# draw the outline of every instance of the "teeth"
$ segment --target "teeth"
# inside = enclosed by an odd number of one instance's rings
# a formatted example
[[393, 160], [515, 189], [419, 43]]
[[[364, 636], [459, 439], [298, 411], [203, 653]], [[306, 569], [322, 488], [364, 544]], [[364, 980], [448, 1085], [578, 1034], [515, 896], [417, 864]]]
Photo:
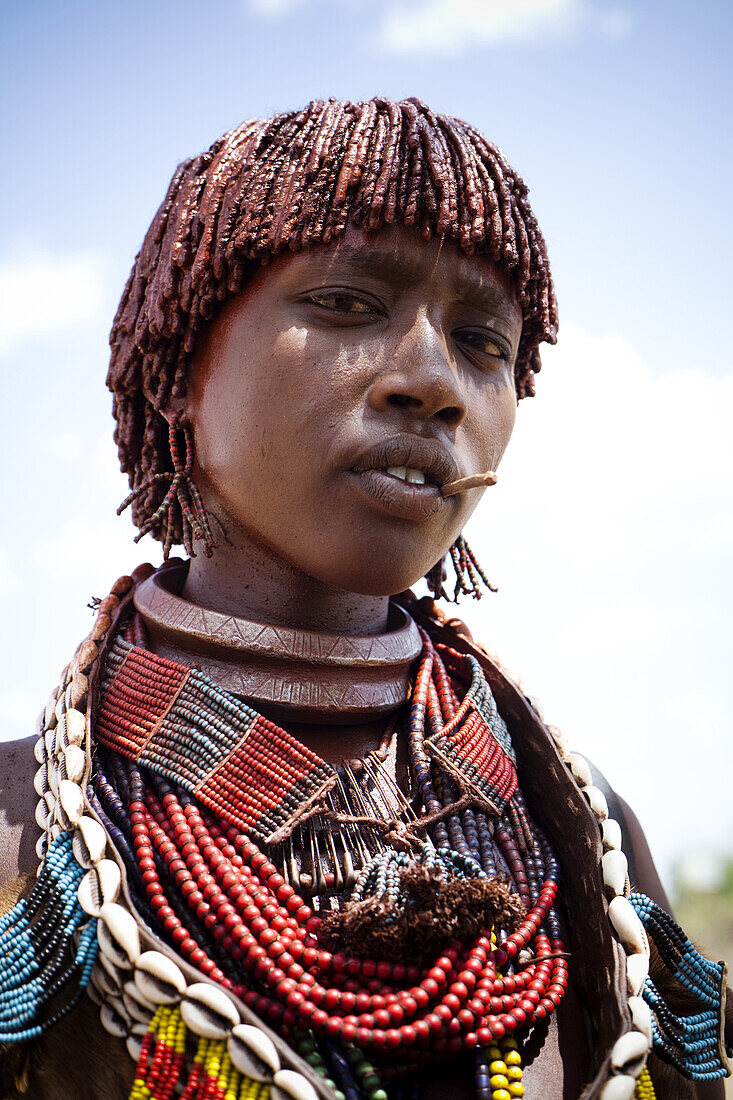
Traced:
[[402, 480], [412, 484], [425, 484], [426, 479], [423, 470], [408, 468], [404, 466], [400, 467], [388, 467], [386, 470], [387, 473]]

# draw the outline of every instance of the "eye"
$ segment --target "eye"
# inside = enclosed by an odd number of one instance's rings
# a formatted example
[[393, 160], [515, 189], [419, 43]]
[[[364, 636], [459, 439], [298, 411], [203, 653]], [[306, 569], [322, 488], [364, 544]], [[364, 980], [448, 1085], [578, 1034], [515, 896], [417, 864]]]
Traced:
[[352, 316], [360, 316], [376, 314], [381, 312], [374, 303], [359, 295], [342, 290], [336, 291], [326, 290], [322, 291], [314, 291], [307, 295], [307, 300], [319, 307], [333, 313]]
[[484, 330], [461, 330], [456, 336], [457, 341], [462, 344], [473, 357], [478, 356], [485, 360], [491, 360], [493, 365], [500, 366], [511, 359], [511, 349], [508, 343], [496, 333]]

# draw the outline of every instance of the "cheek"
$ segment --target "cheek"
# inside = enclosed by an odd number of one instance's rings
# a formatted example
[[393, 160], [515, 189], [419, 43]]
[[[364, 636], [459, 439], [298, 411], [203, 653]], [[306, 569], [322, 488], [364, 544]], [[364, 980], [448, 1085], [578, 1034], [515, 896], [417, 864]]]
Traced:
[[516, 421], [517, 409], [517, 403], [515, 386], [513, 376], [510, 385], [501, 406], [501, 410], [497, 429], [499, 438], [498, 443], [499, 448], [497, 456], [497, 464], [503, 455], [511, 439]]
[[[196, 432], [196, 451], [199, 464], [208, 477], [216, 480], [234, 465], [264, 466], [275, 458], [278, 441], [286, 428], [288, 410], [293, 408], [298, 389], [298, 367], [307, 336], [298, 329], [276, 334], [261, 331], [261, 326], [255, 326], [246, 340], [238, 341], [209, 363], [195, 385], [190, 413]], [[260, 354], [251, 354], [256, 348]]]
[[494, 469], [498, 466], [511, 438], [516, 418], [516, 397], [513, 379], [492, 385], [490, 393], [483, 391], [477, 394], [471, 405], [476, 415], [471, 417], [471, 435], [476, 453], [480, 458], [479, 464], [484, 469]]
[[329, 470], [333, 450], [358, 407], [359, 382], [364, 367], [342, 348], [326, 347], [304, 327], [266, 330], [260, 325], [249, 346], [259, 350], [256, 356], [241, 341], [236, 355], [224, 353], [216, 358], [194, 386], [190, 414], [194, 427], [197, 465], [205, 480], [227, 507], [241, 508], [243, 487], [247, 486], [247, 511], [258, 513], [274, 499], [291, 504], [317, 492], [323, 494], [322, 476]]

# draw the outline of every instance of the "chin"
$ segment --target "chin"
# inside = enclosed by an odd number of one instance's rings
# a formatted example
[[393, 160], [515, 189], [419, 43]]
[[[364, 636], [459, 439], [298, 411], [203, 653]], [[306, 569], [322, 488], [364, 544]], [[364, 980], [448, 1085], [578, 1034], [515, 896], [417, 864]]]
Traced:
[[394, 532], [376, 530], [360, 531], [361, 538], [357, 540], [351, 531], [332, 528], [332, 540], [326, 541], [317, 537], [294, 546], [295, 553], [283, 555], [304, 574], [323, 584], [348, 592], [373, 597], [386, 597], [398, 594], [416, 585], [449, 548], [446, 538], [394, 538]]
[[421, 564], [417, 566], [413, 563], [402, 568], [396, 568], [394, 562], [390, 563], [390, 568], [386, 569], [381, 562], [376, 569], [374, 559], [361, 568], [345, 571], [341, 562], [340, 569], [329, 575], [317, 578], [329, 584], [350, 592], [377, 597], [389, 597], [409, 589], [419, 582], [432, 566], [427, 564], [423, 569]]

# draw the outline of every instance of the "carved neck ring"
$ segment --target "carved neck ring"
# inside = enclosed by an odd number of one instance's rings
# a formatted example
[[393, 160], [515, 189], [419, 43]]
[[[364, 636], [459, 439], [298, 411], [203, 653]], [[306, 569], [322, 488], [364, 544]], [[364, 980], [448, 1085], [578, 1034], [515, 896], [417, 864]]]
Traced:
[[408, 612], [391, 602], [387, 632], [366, 636], [341, 635], [252, 622], [240, 617], [203, 608], [179, 596], [185, 582], [187, 563], [172, 561], [135, 587], [134, 603], [149, 632], [154, 652], [201, 669], [227, 690], [254, 704], [267, 704], [271, 712], [285, 717], [297, 711], [320, 715], [325, 722], [356, 721], [395, 710], [408, 697], [410, 666], [422, 648], [417, 626]]

